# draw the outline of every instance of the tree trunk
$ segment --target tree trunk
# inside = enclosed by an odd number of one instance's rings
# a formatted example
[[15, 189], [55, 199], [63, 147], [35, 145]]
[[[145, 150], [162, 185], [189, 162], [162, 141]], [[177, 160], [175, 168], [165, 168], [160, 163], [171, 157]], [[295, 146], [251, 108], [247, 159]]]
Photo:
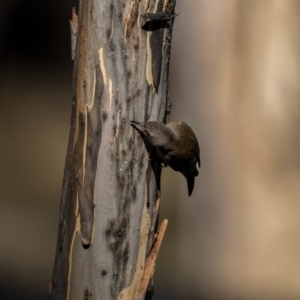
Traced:
[[128, 0], [120, 1], [80, 0], [78, 21], [74, 11], [71, 24], [73, 35], [78, 34], [74, 49], [73, 100], [70, 135], [63, 182], [57, 248], [51, 290], [51, 299], [152, 299], [153, 285], [149, 284], [147, 292], [140, 288], [147, 258], [152, 248], [157, 227], [160, 196], [159, 197], [161, 165], [150, 160], [143, 139], [130, 125], [129, 120], [144, 122], [150, 120], [165, 122], [169, 105], [167, 101], [171, 35], [174, 15], [175, 0]]

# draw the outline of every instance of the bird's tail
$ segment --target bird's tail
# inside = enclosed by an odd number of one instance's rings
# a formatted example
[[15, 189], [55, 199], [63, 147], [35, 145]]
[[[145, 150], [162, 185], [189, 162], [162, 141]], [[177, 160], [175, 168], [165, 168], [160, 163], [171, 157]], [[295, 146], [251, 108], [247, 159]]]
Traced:
[[190, 197], [192, 193], [194, 188], [194, 183], [195, 179], [194, 176], [192, 176], [184, 175], [187, 181], [188, 189], [188, 193]]

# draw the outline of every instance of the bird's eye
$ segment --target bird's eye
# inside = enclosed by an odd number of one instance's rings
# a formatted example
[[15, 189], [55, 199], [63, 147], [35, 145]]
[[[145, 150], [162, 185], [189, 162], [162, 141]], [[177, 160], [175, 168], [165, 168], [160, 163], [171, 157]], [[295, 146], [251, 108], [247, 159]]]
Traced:
[[148, 132], [147, 131], [147, 136], [150, 137], [152, 137], [152, 135]]

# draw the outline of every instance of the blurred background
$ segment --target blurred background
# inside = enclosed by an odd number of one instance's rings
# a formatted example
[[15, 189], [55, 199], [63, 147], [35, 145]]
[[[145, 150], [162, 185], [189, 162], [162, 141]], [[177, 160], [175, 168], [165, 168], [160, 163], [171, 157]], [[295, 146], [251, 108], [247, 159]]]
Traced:
[[[176, 10], [179, 14], [174, 25], [170, 73], [170, 95], [173, 102], [172, 120], [183, 120], [189, 123], [200, 140], [202, 165], [192, 197], [188, 197], [184, 176], [167, 168], [163, 171], [161, 219], [169, 218], [169, 225], [159, 256], [155, 274], [155, 300], [239, 299], [276, 300], [300, 299], [300, 78], [300, 0], [178, 0]], [[0, 2], [0, 220], [0, 299], [48, 299], [48, 283], [52, 278], [59, 212], [59, 203], [69, 130], [71, 106], [72, 63], [70, 57], [70, 43], [69, 22], [72, 6], [78, 6], [77, 0], [53, 1], [27, 0], [11, 0]]]

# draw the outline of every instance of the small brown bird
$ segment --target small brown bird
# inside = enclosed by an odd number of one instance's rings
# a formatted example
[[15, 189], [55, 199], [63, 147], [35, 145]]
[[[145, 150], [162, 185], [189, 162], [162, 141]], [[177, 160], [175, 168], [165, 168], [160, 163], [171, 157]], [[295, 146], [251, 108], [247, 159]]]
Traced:
[[134, 121], [130, 121], [131, 125], [140, 132], [141, 132], [148, 138], [150, 142], [156, 149], [162, 161], [166, 166], [170, 166], [173, 170], [178, 171], [184, 175], [187, 181], [189, 197], [191, 195], [194, 187], [194, 177], [198, 176], [198, 171], [196, 165], [200, 166], [200, 149], [198, 141], [193, 131], [189, 125], [184, 122], [173, 122], [166, 124], [154, 121], [150, 121], [146, 123], [141, 123]]

